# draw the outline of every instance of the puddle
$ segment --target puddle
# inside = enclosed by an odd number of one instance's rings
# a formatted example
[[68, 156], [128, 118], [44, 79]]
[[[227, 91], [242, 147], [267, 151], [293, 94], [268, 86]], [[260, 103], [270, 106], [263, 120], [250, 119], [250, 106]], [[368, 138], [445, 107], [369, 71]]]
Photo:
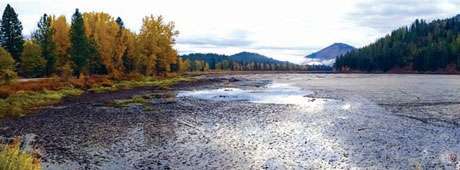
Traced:
[[177, 97], [194, 97], [200, 99], [218, 101], [246, 101], [254, 103], [272, 104], [276, 104], [311, 105], [311, 103], [323, 103], [327, 101], [327, 99], [322, 99], [307, 97], [312, 95], [314, 93], [311, 91], [305, 90], [295, 86], [289, 84], [279, 83], [274, 83], [266, 86], [262, 88], [250, 89], [231, 88], [209, 89], [193, 91], [183, 91], [178, 93]]

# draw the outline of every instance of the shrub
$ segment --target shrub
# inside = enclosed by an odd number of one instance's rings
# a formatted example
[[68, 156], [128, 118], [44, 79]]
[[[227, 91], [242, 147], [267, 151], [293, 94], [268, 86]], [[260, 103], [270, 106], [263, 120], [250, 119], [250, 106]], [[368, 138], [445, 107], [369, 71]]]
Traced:
[[62, 80], [65, 81], [69, 81], [72, 77], [72, 72], [73, 72], [71, 64], [67, 63], [61, 67], [59, 67], [59, 74]]
[[74, 87], [82, 89], [90, 89], [94, 87], [109, 87], [113, 86], [113, 81], [109, 79], [105, 76], [93, 76], [89, 77], [82, 77], [78, 79], [70, 80], [71, 83]]
[[11, 69], [8, 69], [4, 70], [0, 70], [0, 84], [9, 84], [13, 82], [14, 82], [15, 79], [17, 79], [17, 73]]
[[40, 46], [32, 41], [27, 41], [24, 45], [24, 52], [23, 50], [20, 60], [21, 60], [20, 69], [19, 73], [20, 72], [22, 76], [26, 77], [30, 77], [34, 78], [44, 76], [45, 74], [46, 65], [47, 61], [41, 56], [42, 52]]
[[37, 154], [29, 153], [22, 151], [21, 150], [19, 146], [20, 144], [18, 137], [10, 144], [0, 144], [0, 169], [3, 170], [37, 170], [41, 169], [41, 165], [39, 158]]
[[0, 47], [0, 84], [4, 84], [5, 83], [7, 84], [11, 82], [18, 77], [17, 76], [17, 75], [15, 71], [14, 72], [15, 66], [15, 62], [11, 55], [7, 52], [4, 48]]
[[1, 85], [0, 88], [0, 98], [5, 98], [16, 93], [20, 91], [33, 91], [54, 90], [59, 90], [70, 86], [70, 84], [63, 81], [60, 81], [56, 79], [44, 79], [42, 80], [30, 81], [11, 84], [5, 85]]

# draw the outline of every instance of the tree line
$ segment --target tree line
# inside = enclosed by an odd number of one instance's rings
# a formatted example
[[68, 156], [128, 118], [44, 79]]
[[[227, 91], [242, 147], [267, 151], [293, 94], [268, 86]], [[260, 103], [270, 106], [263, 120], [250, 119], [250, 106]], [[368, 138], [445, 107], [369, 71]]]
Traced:
[[69, 24], [65, 16], [43, 15], [37, 24], [36, 30], [32, 33], [31, 38], [25, 39], [22, 34], [23, 28], [15, 10], [8, 4], [3, 12], [0, 24], [0, 81], [5, 82], [10, 81], [18, 76], [30, 78], [56, 76], [67, 77], [72, 76], [107, 75], [115, 79], [120, 79], [126, 75], [135, 74], [150, 76], [161, 76], [173, 72], [187, 70], [186, 65], [179, 66], [181, 60], [173, 46], [178, 33], [173, 22], [166, 22], [162, 16], [145, 16], [140, 31], [136, 33], [126, 28], [123, 21], [120, 17], [116, 18], [104, 12], [87, 12], [83, 13], [76, 9]]
[[306, 66], [299, 65], [288, 62], [279, 61], [271, 58], [254, 53], [245, 52], [241, 52], [230, 56], [210, 53], [208, 54], [195, 53], [181, 56], [181, 62], [188, 68], [187, 71], [206, 71], [211, 70], [234, 71], [296, 71], [307, 70]]
[[402, 27], [392, 32], [392, 33], [365, 47], [351, 52], [338, 58], [334, 66], [336, 70], [343, 71], [351, 71], [355, 70], [366, 71], [381, 71], [386, 72], [394, 69], [399, 70], [424, 72], [429, 71], [452, 72], [460, 69], [460, 14], [455, 17], [442, 20], [436, 20], [430, 23], [423, 20], [417, 20], [408, 27]]

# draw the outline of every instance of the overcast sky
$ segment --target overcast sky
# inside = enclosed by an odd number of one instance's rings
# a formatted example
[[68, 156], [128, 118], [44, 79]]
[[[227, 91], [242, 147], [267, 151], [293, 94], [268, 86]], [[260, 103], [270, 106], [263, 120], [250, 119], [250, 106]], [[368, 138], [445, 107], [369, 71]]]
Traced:
[[417, 18], [429, 20], [454, 16], [460, 12], [460, 0], [320, 0], [316, 1], [298, 0], [143, 0], [0, 0], [0, 12], [2, 12], [7, 3], [10, 3], [19, 15], [24, 27], [24, 34], [29, 35], [33, 31], [38, 20], [43, 13], [71, 16], [75, 9], [79, 7], [81, 11], [103, 11], [122, 18], [127, 26], [134, 31], [138, 31], [141, 25], [142, 18], [147, 15], [163, 15], [167, 20], [175, 22], [180, 34], [178, 38], [176, 47], [180, 53], [207, 52], [226, 54], [231, 54], [243, 51], [257, 52], [278, 59], [300, 63], [303, 56], [336, 42], [344, 42], [356, 47], [361, 47], [370, 43], [394, 29], [409, 24]]

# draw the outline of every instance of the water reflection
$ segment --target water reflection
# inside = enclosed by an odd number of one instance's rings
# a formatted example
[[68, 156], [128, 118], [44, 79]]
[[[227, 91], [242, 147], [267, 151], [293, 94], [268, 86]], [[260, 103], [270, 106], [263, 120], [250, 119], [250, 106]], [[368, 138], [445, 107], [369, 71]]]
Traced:
[[288, 84], [276, 83], [265, 86], [264, 88], [250, 89], [231, 88], [209, 89], [194, 91], [183, 91], [178, 93], [178, 97], [193, 97], [206, 100], [223, 101], [246, 101], [254, 103], [277, 104], [289, 104], [300, 105], [311, 104], [313, 101], [318, 103], [325, 102], [320, 99], [311, 98], [306, 96], [314, 93], [311, 91], [304, 90], [298, 87]]

